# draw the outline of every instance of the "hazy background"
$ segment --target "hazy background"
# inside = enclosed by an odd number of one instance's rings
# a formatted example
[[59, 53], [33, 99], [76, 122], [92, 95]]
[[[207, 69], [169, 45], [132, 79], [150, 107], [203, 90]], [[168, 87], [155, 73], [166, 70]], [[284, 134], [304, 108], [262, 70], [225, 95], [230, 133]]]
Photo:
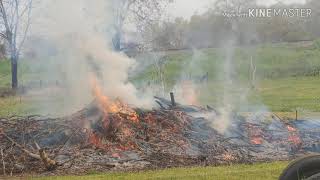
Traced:
[[[216, 0], [175, 0], [175, 2], [169, 6], [169, 13], [172, 18], [177, 17], [182, 17], [186, 19], [189, 19], [192, 15], [196, 14], [194, 13], [200, 14], [204, 13], [207, 9], [212, 7]], [[284, 0], [280, 1], [276, 0], [258, 0], [257, 3], [261, 5], [264, 5], [269, 6], [275, 4], [279, 2], [286, 4], [290, 4], [295, 3], [302, 4], [306, 2], [306, 0]]]

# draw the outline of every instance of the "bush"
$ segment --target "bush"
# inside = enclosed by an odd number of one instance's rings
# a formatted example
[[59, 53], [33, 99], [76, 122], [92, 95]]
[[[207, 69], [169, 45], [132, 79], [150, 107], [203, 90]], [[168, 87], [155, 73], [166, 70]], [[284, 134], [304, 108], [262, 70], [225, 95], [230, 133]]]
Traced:
[[319, 50], [320, 50], [320, 39], [318, 39], [314, 41], [314, 47]]

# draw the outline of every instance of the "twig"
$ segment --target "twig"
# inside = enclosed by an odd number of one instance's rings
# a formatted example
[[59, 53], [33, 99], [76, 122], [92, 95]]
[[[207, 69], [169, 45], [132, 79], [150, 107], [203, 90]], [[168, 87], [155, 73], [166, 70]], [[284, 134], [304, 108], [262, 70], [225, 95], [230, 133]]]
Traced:
[[41, 157], [40, 156], [29, 151], [22, 146], [16, 142], [11, 138], [4, 133], [1, 133], [1, 135], [2, 135], [6, 138], [13, 144], [15, 145], [28, 155], [33, 158], [40, 160], [41, 160]]
[[3, 149], [1, 147], [0, 151], [2, 159], [3, 173], [4, 176], [6, 176], [6, 169], [4, 157]]

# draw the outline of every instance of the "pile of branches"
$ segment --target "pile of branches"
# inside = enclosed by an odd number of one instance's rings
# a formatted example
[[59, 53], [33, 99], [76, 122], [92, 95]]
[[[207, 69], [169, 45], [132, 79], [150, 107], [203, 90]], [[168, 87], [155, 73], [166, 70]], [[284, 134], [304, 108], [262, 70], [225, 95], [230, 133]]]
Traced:
[[[135, 109], [131, 111], [122, 111], [107, 114], [101, 110], [97, 102], [93, 102], [84, 109], [70, 116], [59, 118], [50, 118], [38, 116], [0, 118], [0, 175], [8, 175], [30, 173], [55, 175], [60, 174], [82, 174], [92, 170], [97, 171], [124, 171], [142, 169], [147, 169], [188, 166], [211, 165], [223, 165], [237, 163], [250, 163], [260, 161], [282, 160], [288, 158], [288, 151], [283, 147], [282, 138], [290, 137], [286, 125], [277, 121], [264, 125], [262, 123], [254, 124], [243, 121], [234, 122], [234, 129], [229, 130], [230, 135], [222, 135], [211, 127], [211, 122], [204, 118], [191, 116], [192, 114], [207, 113], [218, 113], [211, 107], [203, 108], [176, 104], [173, 106], [171, 102], [160, 98], [155, 98], [160, 108], [151, 110]], [[298, 136], [297, 131], [291, 132], [293, 139]]]
[[[135, 109], [137, 116], [137, 121], [130, 120], [130, 114], [120, 113], [110, 113], [107, 117], [101, 112], [96, 104], [93, 103], [86, 108], [70, 116], [61, 118], [48, 118], [37, 116], [2, 118], [0, 122], [0, 174], [7, 175], [28, 173], [77, 174], [85, 173], [93, 169], [97, 171], [112, 170], [124, 170], [186, 166], [227, 164], [237, 162], [247, 162], [249, 159], [243, 159], [244, 155], [234, 146], [227, 142], [224, 138], [209, 127], [204, 119], [194, 118], [186, 113], [191, 108], [180, 107], [165, 107], [167, 103], [163, 103], [161, 109], [147, 110]], [[210, 142], [207, 137], [214, 137]]]

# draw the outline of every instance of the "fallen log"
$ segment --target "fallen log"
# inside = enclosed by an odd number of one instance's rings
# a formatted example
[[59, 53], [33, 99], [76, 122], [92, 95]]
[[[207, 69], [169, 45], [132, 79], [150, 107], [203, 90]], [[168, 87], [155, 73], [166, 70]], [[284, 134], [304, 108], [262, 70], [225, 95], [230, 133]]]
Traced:
[[4, 133], [1, 133], [2, 137], [3, 136], [11, 142], [11, 143], [19, 148], [25, 153], [29, 156], [35, 159], [41, 160], [41, 159], [40, 155], [35, 154], [31, 152], [25, 148], [21, 145], [16, 142], [11, 138]]
[[36, 142], [35, 144], [39, 152], [40, 156], [41, 159], [45, 166], [47, 170], [52, 170], [56, 169], [59, 165], [60, 164], [55, 161], [49, 158], [47, 154], [44, 149], [40, 148], [40, 147]]
[[[36, 143], [35, 143], [40, 155], [33, 153], [28, 150], [21, 145], [19, 144], [10, 137], [3, 132], [0, 134], [3, 136], [11, 142], [11, 143], [19, 148], [30, 157], [31, 157], [38, 160], [42, 161], [44, 164], [46, 169], [48, 170], [52, 170], [56, 168], [59, 164], [55, 161], [49, 158], [45, 151], [39, 147], [40, 146]], [[3, 151], [1, 151], [1, 156], [3, 153]]]

